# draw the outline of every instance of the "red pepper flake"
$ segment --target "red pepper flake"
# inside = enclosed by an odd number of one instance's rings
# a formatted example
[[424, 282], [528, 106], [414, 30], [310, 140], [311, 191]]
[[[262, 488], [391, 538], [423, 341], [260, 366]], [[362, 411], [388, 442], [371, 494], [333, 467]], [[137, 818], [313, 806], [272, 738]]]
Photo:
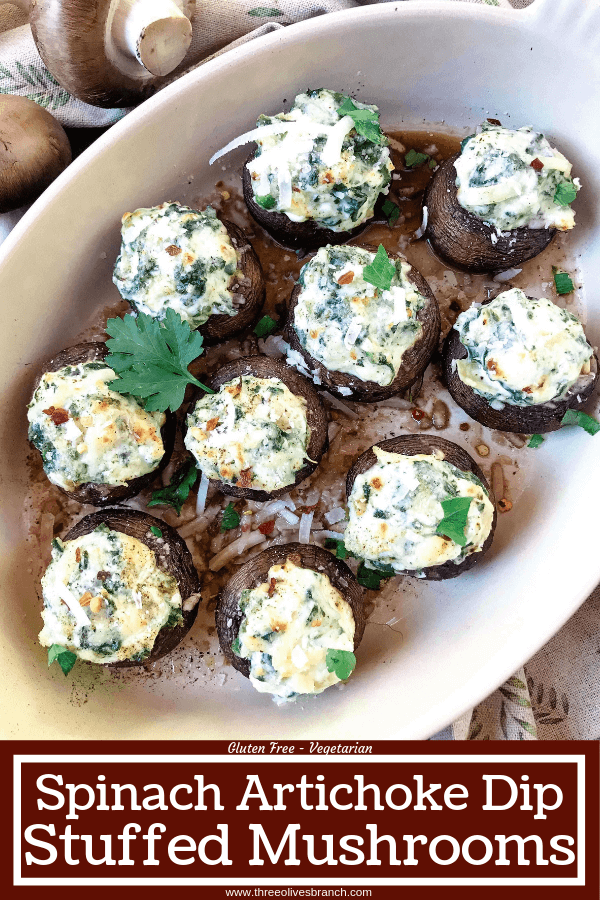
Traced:
[[182, 252], [181, 248], [173, 244], [170, 245], [166, 247], [166, 251], [169, 255], [173, 257], [181, 253]]
[[247, 488], [250, 487], [252, 479], [252, 469], [251, 467], [241, 470], [238, 485], [243, 488]]
[[275, 591], [276, 584], [276, 580], [275, 578], [271, 578], [270, 580], [268, 592], [268, 597], [272, 597]]
[[338, 285], [344, 285], [352, 283], [354, 279], [354, 271], [349, 271], [341, 275], [337, 280]]
[[81, 559], [81, 551], [80, 547], [77, 547], [75, 553], [75, 559], [77, 563], [79, 563]]
[[56, 426], [66, 423], [69, 419], [69, 414], [65, 409], [61, 408], [56, 408], [52, 406], [47, 409], [43, 410], [44, 414], [48, 415]]
[[531, 167], [536, 171], [540, 171], [544, 168], [544, 164], [537, 158], [535, 158], [530, 164]]
[[495, 118], [487, 118], [487, 122], [492, 125], [501, 127], [501, 121]]
[[306, 506], [302, 507], [302, 512], [306, 514], [308, 514], [315, 511], [318, 506], [318, 502], [310, 506]]
[[411, 414], [414, 420], [417, 421], [421, 421], [424, 417], [426, 412], [416, 407], [411, 410]]
[[272, 533], [274, 529], [275, 523], [275, 518], [259, 525], [258, 529], [260, 533], [264, 535], [268, 535]]

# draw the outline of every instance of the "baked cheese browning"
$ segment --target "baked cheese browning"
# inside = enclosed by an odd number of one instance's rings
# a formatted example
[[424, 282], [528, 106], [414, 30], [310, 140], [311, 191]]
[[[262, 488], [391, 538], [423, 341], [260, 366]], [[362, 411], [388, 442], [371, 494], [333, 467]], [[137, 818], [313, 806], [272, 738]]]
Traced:
[[278, 378], [258, 378], [244, 375], [222, 385], [217, 393], [203, 396], [188, 415], [185, 445], [195, 457], [198, 467], [210, 478], [242, 487], [272, 491], [294, 483], [297, 472], [303, 468], [310, 439], [310, 429], [307, 423], [307, 408], [305, 399], [296, 395]]
[[158, 568], [154, 551], [135, 538], [101, 525], [93, 531], [76, 539], [63, 542], [56, 538], [53, 543], [52, 560], [42, 579], [44, 626], [39, 636], [42, 646], [61, 645], [87, 661], [106, 664], [126, 660], [142, 660], [149, 656], [159, 631], [165, 626], [173, 627], [182, 623], [182, 601], [176, 578]]
[[593, 350], [587, 341], [581, 324], [574, 315], [545, 298], [529, 298], [520, 289], [511, 289], [500, 294], [488, 304], [472, 307], [459, 315], [455, 326], [468, 357], [457, 361], [456, 370], [461, 380], [479, 394], [490, 400], [517, 406], [530, 406], [562, 398], [581, 376], [589, 375]]
[[250, 680], [258, 691], [289, 699], [298, 694], [317, 694], [339, 681], [338, 675], [327, 670], [326, 657], [328, 648], [353, 652], [355, 624], [350, 605], [333, 585], [327, 575], [295, 564], [290, 558], [283, 565], [273, 565], [269, 570], [266, 581], [254, 588], [243, 591], [240, 601], [243, 617], [233, 650], [239, 656], [250, 660]]
[[[343, 540], [348, 551], [364, 559], [372, 568], [391, 567], [395, 572], [418, 571], [450, 561], [458, 564], [468, 555], [481, 550], [492, 528], [495, 509], [478, 477], [445, 461], [441, 451], [433, 455], [408, 456], [387, 452], [374, 445], [377, 462], [355, 479], [348, 502], [349, 519]], [[436, 531], [444, 517], [443, 501], [459, 497], [472, 498], [467, 515], [464, 546]]]
[[116, 377], [115, 372], [100, 361], [92, 361], [44, 373], [28, 407], [29, 439], [41, 453], [45, 472], [51, 481], [66, 490], [72, 490], [81, 484], [90, 483], [118, 486], [153, 471], [159, 464], [165, 453], [160, 431], [166, 420], [165, 413], [147, 412], [133, 397], [121, 395], [107, 386]]
[[372, 381], [383, 386], [389, 385], [397, 375], [405, 351], [419, 339], [423, 330], [416, 316], [427, 302], [408, 277], [411, 267], [404, 259], [394, 260], [395, 273], [389, 290], [379, 290], [363, 278], [364, 268], [373, 263], [376, 253], [354, 246], [328, 246], [323, 248], [302, 268], [299, 281], [302, 286], [294, 312], [293, 326], [304, 349], [329, 370], [350, 374], [364, 381]]
[[170, 307], [194, 328], [201, 326], [214, 314], [237, 315], [236, 304], [243, 303], [243, 295], [230, 290], [234, 276], [240, 275], [238, 254], [225, 227], [210, 206], [200, 212], [170, 201], [153, 208], [141, 208], [123, 216], [121, 250], [115, 266], [113, 280], [122, 295], [138, 311], [162, 320]]

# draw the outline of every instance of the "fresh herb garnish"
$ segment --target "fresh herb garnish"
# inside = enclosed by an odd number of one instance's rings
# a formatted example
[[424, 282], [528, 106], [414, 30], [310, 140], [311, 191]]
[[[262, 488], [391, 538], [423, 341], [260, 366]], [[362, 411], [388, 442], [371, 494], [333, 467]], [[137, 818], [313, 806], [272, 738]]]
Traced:
[[398, 206], [393, 201], [386, 199], [382, 206], [382, 213], [386, 216], [389, 226], [392, 227], [398, 219], [400, 215], [400, 210]]
[[600, 423], [594, 418], [580, 411], [570, 409], [566, 412], [561, 421], [561, 424], [566, 425], [575, 425], [581, 427], [589, 434], [593, 436], [600, 431]]
[[68, 675], [77, 660], [77, 655], [59, 644], [52, 644], [48, 650], [48, 667], [55, 661], [57, 660], [65, 676]]
[[269, 194], [270, 195], [256, 196], [254, 198], [255, 202], [261, 207], [266, 210], [273, 209], [276, 205], [276, 200], [273, 196]]
[[415, 168], [432, 159], [428, 154], [411, 149], [405, 154], [405, 166], [408, 168]]
[[467, 542], [465, 535], [465, 530], [467, 522], [468, 511], [473, 498], [471, 497], [456, 497], [440, 501], [445, 515], [438, 525], [436, 531], [437, 534], [447, 537], [460, 546], [465, 546]]
[[325, 542], [325, 549], [335, 550], [335, 554], [337, 558], [341, 559], [345, 559], [352, 555], [347, 549], [345, 545], [343, 540], [339, 540], [328, 538]]
[[562, 206], [569, 206], [572, 201], [576, 198], [577, 190], [573, 182], [568, 181], [566, 182], [562, 182], [557, 185], [554, 197], [554, 202]]
[[241, 644], [240, 640], [238, 635], [238, 637], [236, 637], [232, 643], [231, 647], [232, 651], [235, 655], [239, 656], [241, 651]]
[[569, 274], [559, 269], [553, 265], [552, 270], [556, 292], [560, 295], [572, 293], [574, 290], [574, 284]]
[[187, 384], [193, 384], [210, 393], [214, 393], [189, 373], [188, 365], [202, 353], [203, 338], [172, 309], [167, 309], [164, 321], [160, 322], [151, 316], [141, 313], [136, 316], [128, 315], [107, 320], [106, 330], [111, 337], [106, 343], [110, 351], [105, 361], [119, 376], [108, 384], [110, 388], [123, 394], [129, 394], [145, 400], [145, 408], [149, 411], [175, 411], [182, 405]]
[[276, 330], [277, 326], [277, 322], [268, 315], [264, 315], [258, 322], [253, 330], [255, 335], [260, 338], [267, 336]]
[[369, 567], [362, 561], [357, 569], [357, 580], [360, 585], [370, 590], [379, 590], [382, 580], [392, 577], [396, 574], [395, 570], [390, 566], [384, 566], [374, 569]]
[[175, 509], [178, 515], [180, 514], [183, 506], [189, 495], [191, 489], [194, 485], [199, 474], [193, 459], [189, 459], [175, 472], [169, 485], [163, 488], [153, 491], [151, 498], [147, 505], [149, 507], [160, 505], [169, 506]]
[[239, 526], [240, 522], [240, 516], [235, 509], [233, 504], [231, 501], [223, 512], [221, 522], [220, 530], [223, 532], [233, 529]]
[[466, 145], [475, 135], [473, 134], [466, 137], [462, 140], [460, 145], [461, 149], [461, 153], [463, 152]]
[[334, 673], [341, 681], [345, 680], [350, 676], [356, 665], [356, 658], [353, 652], [349, 651], [334, 649], [328, 649], [326, 655], [326, 663], [327, 669], [330, 673]]
[[163, 537], [161, 529], [156, 526], [151, 526], [150, 529], [151, 533], [156, 537], [159, 538]]
[[380, 244], [372, 263], [364, 267], [363, 274], [364, 280], [378, 288], [384, 291], [389, 290], [396, 270], [394, 265], [390, 261], [384, 247]]
[[348, 115], [353, 119], [355, 130], [363, 136], [374, 143], [381, 144], [386, 141], [379, 124], [379, 114], [375, 110], [358, 108], [349, 96], [338, 109], [338, 114], [342, 117]]
[[530, 448], [534, 448], [534, 449], [538, 448], [543, 444], [544, 440], [543, 436], [540, 434], [532, 434], [532, 435], [527, 445]]

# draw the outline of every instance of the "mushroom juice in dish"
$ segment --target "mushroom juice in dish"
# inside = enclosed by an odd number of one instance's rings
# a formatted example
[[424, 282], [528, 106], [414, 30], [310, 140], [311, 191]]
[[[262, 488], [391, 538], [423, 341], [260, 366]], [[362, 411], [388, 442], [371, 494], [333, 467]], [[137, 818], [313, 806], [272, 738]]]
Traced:
[[[367, 404], [320, 394], [329, 414], [329, 449], [316, 469], [305, 481], [281, 496], [265, 502], [222, 495], [213, 484], [199, 503], [195, 487], [183, 504], [180, 515], [164, 506], [153, 506], [150, 512], [176, 528], [186, 541], [203, 584], [196, 626], [172, 654], [132, 673], [125, 670], [93, 673], [98, 682], [144, 682], [144, 690], [157, 691], [156, 679], [162, 674], [190, 692], [221, 692], [231, 681], [233, 691], [241, 688], [220, 651], [213, 620], [217, 598], [227, 582], [252, 555], [267, 548], [307, 539], [322, 548], [326, 542], [343, 540], [346, 517], [345, 476], [353, 462], [374, 443], [408, 433], [440, 433], [468, 451], [480, 466], [503, 512], [518, 502], [528, 468], [535, 469], [535, 450], [527, 448], [528, 435], [494, 433], [468, 417], [452, 400], [442, 383], [439, 362], [433, 361], [411, 394]], [[388, 222], [380, 220], [368, 225], [351, 244], [383, 245], [389, 253], [401, 253], [424, 277], [440, 305], [442, 336], [446, 335], [461, 312], [513, 286], [536, 296], [546, 296], [583, 318], [582, 296], [570, 234], [559, 234], [541, 254], [510, 274], [509, 281], [454, 271], [436, 259], [424, 240], [415, 239], [422, 225], [422, 198], [435, 166], [459, 150], [461, 136], [436, 131], [391, 133], [390, 153], [395, 166], [389, 193]], [[249, 215], [240, 190], [244, 147], [218, 165], [212, 183], [192, 187], [176, 200], [198, 210], [210, 204], [221, 217], [244, 229], [261, 262], [266, 282], [266, 300], [262, 314], [278, 323], [274, 334], [249, 331], [208, 349], [190, 368], [203, 381], [227, 364], [260, 353], [285, 362], [286, 354], [281, 338], [288, 302], [301, 268], [309, 259], [279, 246]], [[367, 589], [365, 611], [381, 652], [399, 652], [403, 639], [403, 618], [429, 593], [442, 592], [451, 602], [459, 602], [458, 588], [398, 576], [382, 582], [380, 590]], [[34, 565], [47, 564], [52, 536], [62, 536], [74, 522], [90, 510], [65, 497], [44, 477], [39, 460], [31, 458], [32, 485], [27, 508]], [[106, 306], [80, 337], [84, 340], [103, 340], [106, 319], [126, 311], [114, 288], [108, 284]], [[576, 291], [563, 297], [555, 296], [552, 267], [570, 272]], [[171, 463], [154, 489], [167, 485], [186, 455], [180, 434]], [[153, 490], [147, 487], [129, 505], [145, 510]], [[94, 691], [93, 680], [74, 669], [73, 677]], [[508, 515], [499, 515], [498, 533], [509, 530]], [[360, 677], [360, 657], [354, 678]]]

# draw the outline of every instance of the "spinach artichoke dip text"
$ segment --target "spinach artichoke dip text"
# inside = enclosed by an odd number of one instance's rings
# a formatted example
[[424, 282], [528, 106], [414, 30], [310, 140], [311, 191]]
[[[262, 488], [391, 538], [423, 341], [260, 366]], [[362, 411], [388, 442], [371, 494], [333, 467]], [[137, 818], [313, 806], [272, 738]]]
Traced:
[[241, 294], [235, 295], [230, 289], [233, 277], [240, 274], [238, 256], [227, 231], [211, 207], [197, 211], [173, 202], [167, 202], [155, 207], [138, 209], [123, 216], [121, 249], [115, 265], [113, 280], [122, 296], [138, 311], [163, 320], [167, 309], [174, 309], [193, 329], [203, 325], [211, 315], [220, 314], [234, 316], [238, 313], [234, 305], [242, 302]]
[[289, 558], [284, 565], [274, 565], [269, 569], [267, 582], [241, 592], [240, 607], [244, 616], [232, 648], [235, 654], [250, 661], [250, 681], [259, 692], [269, 693], [289, 700], [298, 694], [317, 694], [340, 680], [336, 674], [328, 671], [326, 664], [327, 649], [353, 651], [355, 624], [350, 606], [326, 575], [297, 565]]
[[259, 378], [252, 376], [242, 376], [222, 385], [218, 393], [203, 396], [188, 415], [185, 445], [195, 457], [198, 466], [207, 477], [243, 487], [271, 491], [293, 484], [297, 473], [303, 467], [310, 438], [305, 398], [294, 395], [279, 378]]
[[416, 315], [426, 302], [408, 277], [411, 266], [404, 260], [393, 260], [396, 270], [389, 290], [380, 291], [363, 278], [364, 267], [371, 264], [376, 254], [362, 248], [350, 246], [322, 247], [301, 271], [299, 281], [302, 287], [294, 313], [294, 328], [304, 349], [329, 370], [350, 374], [364, 381], [372, 381], [383, 386], [389, 385], [397, 375], [405, 351], [415, 343], [422, 333], [422, 327]]
[[563, 398], [579, 378], [590, 373], [590, 360], [594, 352], [587, 341], [581, 324], [574, 315], [545, 298], [529, 298], [520, 289], [511, 289], [500, 294], [487, 305], [472, 307], [459, 315], [455, 325], [468, 358], [456, 361], [456, 371], [463, 382], [500, 409], [503, 404], [525, 407]]
[[[492, 528], [494, 508], [482, 484], [475, 475], [461, 470], [444, 460], [442, 454], [408, 456], [387, 452], [375, 446], [376, 463], [355, 479], [348, 502], [350, 518], [343, 538], [347, 550], [365, 560], [366, 564], [374, 568], [391, 567], [397, 574], [407, 570], [418, 571], [450, 561], [458, 564], [470, 553], [480, 552]], [[435, 532], [445, 515], [441, 501], [458, 497], [472, 497], [465, 529], [465, 545], [461, 546], [451, 539]]]
[[574, 213], [569, 206], [580, 187], [579, 178], [571, 179], [572, 164], [557, 150], [552, 148], [544, 136], [527, 127], [515, 131], [484, 122], [481, 132], [464, 140], [460, 156], [454, 163], [457, 174], [457, 200], [462, 207], [500, 232], [524, 226], [531, 228], [554, 228], [564, 231], [574, 227]]
[[158, 466], [165, 452], [160, 431], [166, 418], [163, 412], [147, 412], [133, 397], [120, 394], [110, 389], [107, 385], [116, 378], [115, 372], [99, 360], [44, 373], [28, 407], [29, 439], [41, 453], [44, 470], [51, 482], [68, 491], [85, 483], [107, 484], [114, 486], [124, 485], [128, 481], [151, 472]]
[[42, 646], [61, 645], [87, 661], [106, 664], [126, 660], [141, 661], [149, 656], [159, 631], [165, 626], [174, 627], [183, 621], [181, 609], [182, 603], [176, 579], [158, 568], [154, 551], [135, 538], [101, 525], [92, 532], [70, 541], [53, 540], [52, 559], [42, 579], [44, 626], [39, 636]]
[[[381, 135], [379, 144], [356, 132], [353, 117], [337, 112], [347, 99], [343, 94], [323, 89], [297, 95], [289, 113], [259, 117], [257, 130], [251, 133], [258, 146], [255, 157], [246, 164], [251, 177], [254, 200], [264, 209], [283, 213], [293, 222], [313, 221], [336, 232], [350, 231], [373, 216], [375, 204], [380, 194], [387, 194], [393, 168], [386, 139]], [[377, 113], [377, 107], [353, 101], [356, 108]]]

